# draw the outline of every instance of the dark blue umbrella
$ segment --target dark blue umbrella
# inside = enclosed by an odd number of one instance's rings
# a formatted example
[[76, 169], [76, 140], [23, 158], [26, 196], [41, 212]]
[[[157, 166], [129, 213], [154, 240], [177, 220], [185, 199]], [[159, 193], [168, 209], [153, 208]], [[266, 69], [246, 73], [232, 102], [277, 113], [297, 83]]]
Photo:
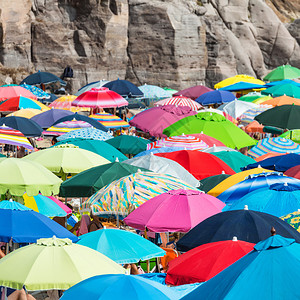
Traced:
[[51, 109], [40, 114], [33, 116], [31, 119], [41, 126], [43, 128], [48, 128], [52, 126], [56, 121], [66, 116], [73, 115], [75, 114], [71, 111], [59, 109]]
[[78, 121], [83, 121], [90, 124], [95, 128], [105, 132], [109, 131], [108, 130], [105, 126], [98, 122], [93, 119], [83, 115], [81, 115], [77, 113], [73, 113], [73, 114], [63, 117], [54, 122], [52, 126], [62, 122], [75, 120]]
[[54, 94], [49, 94], [50, 98], [46, 99], [40, 99], [39, 101], [43, 103], [51, 103], [57, 99], [59, 98]]
[[205, 93], [198, 97], [195, 101], [203, 105], [220, 104], [230, 102], [236, 99], [236, 98], [231, 92], [225, 91], [216, 90], [209, 92]]
[[243, 168], [243, 170], [247, 170], [251, 169], [256, 168], [260, 165], [261, 167], [266, 169], [273, 170], [281, 172], [284, 172], [290, 168], [300, 164], [300, 155], [293, 153], [272, 157], [262, 160], [262, 161], [250, 164]]
[[219, 91], [228, 91], [232, 92], [244, 90], [256, 89], [260, 89], [266, 87], [263, 85], [255, 84], [247, 82], [242, 82], [242, 81], [231, 85], [220, 88]]
[[38, 71], [39, 72], [37, 72], [26, 77], [20, 84], [28, 84], [32, 85], [43, 84], [48, 84], [56, 82], [59, 82], [60, 84], [65, 86], [67, 84], [64, 81], [55, 75], [51, 73]]
[[208, 218], [196, 226], [191, 230], [177, 242], [177, 249], [180, 251], [187, 251], [201, 245], [208, 243], [227, 240], [231, 240], [235, 235], [240, 240], [252, 243], [256, 243], [265, 239], [270, 236], [270, 231], [272, 227], [275, 227], [278, 234], [288, 238], [293, 238], [298, 242], [300, 242], [300, 233], [291, 226], [279, 218], [269, 214], [245, 209], [241, 210], [230, 211], [219, 213]]
[[23, 133], [26, 137], [37, 137], [42, 135], [43, 129], [35, 122], [29, 119], [23, 117], [11, 116], [10, 117], [6, 117], [0, 118], [0, 126], [5, 126], [18, 130]]
[[117, 80], [111, 81], [102, 86], [105, 87], [106, 87], [122, 96], [123, 97], [129, 97], [127, 98], [136, 97], [143, 97], [143, 92], [136, 86], [132, 83], [126, 80], [122, 80], [118, 79]]

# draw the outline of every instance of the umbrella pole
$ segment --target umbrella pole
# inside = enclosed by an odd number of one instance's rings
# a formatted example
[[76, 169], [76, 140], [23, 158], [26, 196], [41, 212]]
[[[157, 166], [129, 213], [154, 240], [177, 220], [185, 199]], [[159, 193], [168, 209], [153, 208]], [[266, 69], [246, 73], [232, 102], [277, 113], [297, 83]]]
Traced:
[[119, 214], [117, 213], [116, 219], [117, 223], [117, 227], [119, 228]]

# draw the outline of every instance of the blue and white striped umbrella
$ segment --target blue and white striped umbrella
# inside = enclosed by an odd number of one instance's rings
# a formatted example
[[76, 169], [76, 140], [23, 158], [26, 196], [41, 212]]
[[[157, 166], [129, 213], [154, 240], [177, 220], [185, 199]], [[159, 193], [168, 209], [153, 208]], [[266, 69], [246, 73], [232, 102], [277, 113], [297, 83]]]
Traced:
[[248, 124], [254, 121], [255, 116], [256, 116], [265, 111], [271, 108], [273, 108], [274, 107], [270, 105], [266, 105], [264, 106], [260, 106], [252, 108], [244, 112], [240, 117], [241, 122], [245, 124]]
[[143, 98], [150, 99], [162, 99], [172, 97], [172, 93], [171, 93], [168, 91], [163, 89], [163, 88], [153, 85], [148, 85], [146, 84], [139, 87], [139, 89], [143, 92], [144, 96]]
[[35, 86], [26, 84], [24, 84], [20, 85], [20, 86], [28, 90], [32, 93], [39, 99], [50, 99], [50, 95], [49, 94], [45, 92], [41, 89]]

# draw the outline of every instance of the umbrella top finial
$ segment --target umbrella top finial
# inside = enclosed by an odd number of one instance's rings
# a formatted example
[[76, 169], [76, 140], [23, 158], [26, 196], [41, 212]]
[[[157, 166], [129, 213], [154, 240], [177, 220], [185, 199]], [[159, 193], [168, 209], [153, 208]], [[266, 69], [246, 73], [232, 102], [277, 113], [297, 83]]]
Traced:
[[225, 174], [225, 172], [226, 171], [222, 170], [222, 174]]
[[271, 232], [271, 236], [277, 235], [276, 234], [276, 230], [272, 225]]
[[286, 182], [285, 181], [284, 186], [288, 186], [288, 183]]
[[245, 205], [244, 208], [244, 210], [248, 210], [248, 205]]
[[238, 241], [237, 237], [235, 235], [232, 240], [233, 241], [235, 242]]
[[119, 162], [118, 156], [117, 158], [116, 156], [115, 162]]

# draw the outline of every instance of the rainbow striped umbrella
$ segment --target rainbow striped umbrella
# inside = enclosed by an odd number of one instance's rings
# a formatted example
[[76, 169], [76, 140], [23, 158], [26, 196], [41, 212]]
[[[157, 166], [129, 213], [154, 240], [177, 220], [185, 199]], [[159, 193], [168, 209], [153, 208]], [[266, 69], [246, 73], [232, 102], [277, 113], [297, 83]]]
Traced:
[[19, 131], [8, 127], [3, 126], [1, 127], [0, 128], [0, 143], [5, 144], [7, 144], [17, 146], [21, 146], [27, 149], [33, 150], [33, 147], [25, 136]]
[[194, 111], [196, 111], [202, 108], [202, 106], [198, 103], [190, 98], [186, 97], [181, 95], [181, 96], [172, 97], [170, 98], [164, 99], [155, 103], [156, 106], [170, 105], [181, 106], [185, 106], [189, 107]]
[[147, 145], [147, 150], [155, 148], [170, 147], [179, 147], [184, 148], [188, 150], [202, 150], [209, 147], [205, 142], [198, 138], [194, 136], [190, 136], [183, 135], [179, 136], [175, 136], [164, 138], [160, 140], [154, 142]]
[[90, 109], [91, 108], [81, 107], [76, 107], [71, 105], [71, 104], [77, 97], [78, 96], [70, 95], [66, 95], [68, 96], [63, 96], [59, 98], [52, 102], [49, 106], [50, 108], [54, 108], [68, 110], [73, 112], [84, 111], [89, 111]]
[[99, 122], [103, 125], [108, 128], [114, 128], [129, 127], [129, 125], [127, 122], [116, 116], [108, 113], [98, 113], [94, 114], [89, 116], [89, 117]]
[[254, 158], [256, 158], [269, 152], [284, 153], [295, 153], [300, 154], [300, 145], [292, 141], [292, 140], [279, 137], [274, 137], [276, 138], [266, 138], [259, 141], [258, 142], [249, 152], [248, 150], [248, 155]]
[[82, 211], [91, 209], [94, 214], [113, 214], [127, 216], [134, 208], [138, 207], [146, 201], [156, 196], [171, 190], [178, 189], [188, 189], [197, 190], [197, 189], [178, 179], [170, 175], [146, 172], [138, 172], [114, 181], [110, 184], [100, 190], [88, 199], [81, 207]]
[[241, 122], [246, 124], [250, 124], [254, 120], [255, 116], [256, 116], [265, 111], [271, 108], [273, 108], [273, 106], [269, 105], [265, 105], [257, 107], [248, 110], [243, 113], [240, 117]]
[[82, 121], [67, 121], [54, 125], [56, 126], [52, 126], [42, 133], [45, 135], [56, 136], [60, 136], [64, 134], [75, 130], [79, 130], [79, 129], [92, 127], [89, 123]]

